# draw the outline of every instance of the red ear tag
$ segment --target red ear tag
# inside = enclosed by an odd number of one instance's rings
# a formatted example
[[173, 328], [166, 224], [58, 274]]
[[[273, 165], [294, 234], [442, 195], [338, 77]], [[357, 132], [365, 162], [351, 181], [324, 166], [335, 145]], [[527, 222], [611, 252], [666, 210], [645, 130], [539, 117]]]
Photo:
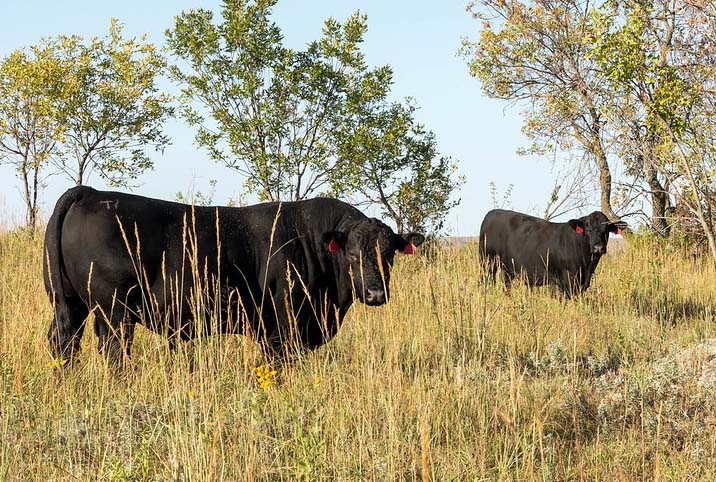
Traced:
[[328, 245], [328, 249], [330, 253], [335, 253], [340, 251], [340, 246], [336, 240], [332, 238]]
[[415, 254], [417, 251], [416, 247], [412, 242], [408, 242], [403, 249], [403, 253], [406, 254]]
[[580, 234], [584, 233], [584, 229], [580, 226], [576, 226], [575, 231], [579, 234]]
[[618, 226], [615, 234], [617, 235], [621, 235], [622, 233], [622, 231]]

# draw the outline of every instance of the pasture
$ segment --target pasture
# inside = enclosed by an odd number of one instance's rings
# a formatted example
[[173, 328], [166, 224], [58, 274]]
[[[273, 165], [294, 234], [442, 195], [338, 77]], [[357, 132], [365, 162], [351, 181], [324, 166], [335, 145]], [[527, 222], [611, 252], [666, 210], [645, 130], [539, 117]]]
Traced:
[[546, 290], [484, 285], [475, 244], [439, 252], [435, 257], [405, 256], [397, 258], [390, 303], [377, 309], [355, 303], [334, 341], [273, 373], [254, 342], [237, 336], [211, 337], [172, 354], [163, 339], [139, 327], [129, 369], [116, 375], [96, 352], [96, 338], [90, 325], [86, 331], [78, 364], [62, 377], [53, 368], [46, 337], [51, 311], [42, 283], [42, 242], [19, 233], [0, 234], [0, 481], [73, 481], [414, 480], [419, 481], [548, 480], [716, 480], [716, 348], [707, 341], [715, 335], [716, 270], [711, 263], [690, 257], [684, 250], [633, 237], [628, 250], [602, 258], [590, 289], [579, 300], [563, 301]]

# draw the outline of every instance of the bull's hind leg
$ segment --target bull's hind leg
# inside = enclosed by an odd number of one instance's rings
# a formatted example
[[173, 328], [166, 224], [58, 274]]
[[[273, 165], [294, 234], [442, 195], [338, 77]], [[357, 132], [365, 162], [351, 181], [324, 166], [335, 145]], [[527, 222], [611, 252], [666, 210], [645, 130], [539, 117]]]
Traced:
[[108, 319], [98, 315], [95, 319], [95, 332], [98, 338], [98, 351], [105, 356], [112, 365], [121, 365], [129, 358], [134, 335], [135, 323], [133, 320], [118, 316], [112, 316]]
[[79, 350], [82, 336], [84, 331], [85, 321], [89, 313], [85, 304], [79, 298], [65, 298], [56, 302], [55, 307], [55, 315], [50, 325], [48, 332], [48, 339], [54, 356], [63, 361], [72, 360]]
[[515, 278], [518, 278], [518, 275], [506, 265], [501, 263], [501, 268], [502, 280], [505, 288], [508, 292], [512, 289], [512, 285]]
[[500, 263], [496, 257], [487, 255], [483, 255], [481, 260], [483, 272], [483, 282], [486, 284], [493, 284], [496, 282], [498, 267], [499, 269]]

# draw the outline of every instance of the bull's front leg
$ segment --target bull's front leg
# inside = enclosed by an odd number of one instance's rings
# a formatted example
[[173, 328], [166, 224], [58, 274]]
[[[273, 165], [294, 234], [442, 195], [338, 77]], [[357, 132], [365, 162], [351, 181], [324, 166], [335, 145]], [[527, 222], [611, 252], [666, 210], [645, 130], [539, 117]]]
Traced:
[[557, 280], [557, 284], [562, 294], [566, 299], [570, 299], [577, 293], [578, 289], [578, 280], [572, 274], [569, 270], [564, 269], [556, 276]]
[[272, 359], [277, 359], [284, 358], [290, 352], [291, 340], [295, 339], [294, 332], [295, 325], [287, 296], [282, 289], [279, 293], [272, 294], [264, 299], [263, 305], [257, 314], [258, 317], [256, 334], [262, 350], [266, 356]]

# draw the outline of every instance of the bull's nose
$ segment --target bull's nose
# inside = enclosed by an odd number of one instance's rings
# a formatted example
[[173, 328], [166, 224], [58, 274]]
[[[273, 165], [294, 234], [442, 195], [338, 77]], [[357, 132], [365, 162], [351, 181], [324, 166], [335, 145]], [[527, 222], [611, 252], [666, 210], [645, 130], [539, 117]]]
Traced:
[[605, 251], [605, 247], [602, 245], [595, 245], [592, 250], [594, 254], [603, 254]]
[[365, 304], [372, 306], [380, 306], [386, 302], [385, 293], [383, 290], [375, 290], [367, 289], [365, 297]]

